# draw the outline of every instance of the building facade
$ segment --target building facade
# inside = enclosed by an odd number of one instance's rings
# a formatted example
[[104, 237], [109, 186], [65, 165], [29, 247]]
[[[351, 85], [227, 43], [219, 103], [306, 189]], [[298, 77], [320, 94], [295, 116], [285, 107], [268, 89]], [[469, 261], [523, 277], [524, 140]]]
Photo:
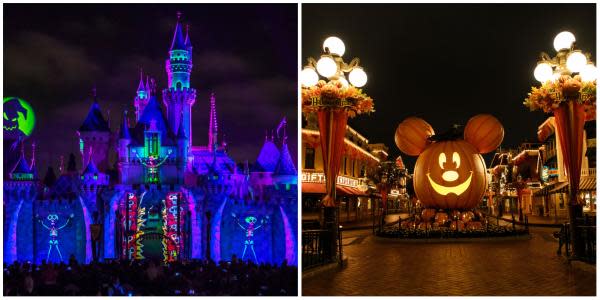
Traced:
[[[381, 162], [386, 160], [388, 156], [388, 148], [383, 144], [370, 144], [369, 140], [351, 127], [347, 126], [341, 165], [337, 181], [337, 196], [339, 203], [339, 221], [344, 222], [366, 220], [381, 208], [381, 197], [378, 193], [373, 179]], [[320, 202], [325, 193], [325, 179], [322, 153], [318, 126], [315, 115], [307, 114], [305, 118], [305, 124], [302, 130], [302, 143], [301, 156], [302, 206], [303, 220], [318, 220], [320, 216]]]
[[94, 94], [92, 105], [80, 128], [76, 132], [80, 147], [79, 160], [84, 163], [78, 168], [75, 155], [71, 155], [67, 168], [60, 167], [57, 175], [50, 168], [43, 181], [38, 178], [34, 158], [28, 161], [22, 146], [20, 157], [4, 182], [4, 261], [63, 261], [74, 255], [81, 263], [96, 260], [158, 258], [168, 261], [180, 259], [198, 259], [229, 260], [232, 255], [259, 263], [297, 263], [297, 170], [287, 145], [285, 117], [277, 128], [277, 135], [266, 140], [255, 162], [236, 163], [229, 155], [226, 141], [219, 137], [216, 96], [211, 94], [210, 103], [207, 145], [196, 145], [192, 139], [192, 108], [197, 99], [190, 76], [193, 65], [192, 42], [178, 17], [165, 65], [168, 81], [160, 93], [156, 81], [142, 73], [133, 98], [134, 113], [123, 111], [119, 130], [111, 129], [102, 112], [100, 102]]

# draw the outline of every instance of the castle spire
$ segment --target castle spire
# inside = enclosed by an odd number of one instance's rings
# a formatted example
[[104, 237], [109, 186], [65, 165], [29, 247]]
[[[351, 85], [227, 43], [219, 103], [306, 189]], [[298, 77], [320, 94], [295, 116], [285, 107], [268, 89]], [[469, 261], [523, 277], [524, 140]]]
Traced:
[[170, 50], [186, 50], [186, 46], [184, 37], [183, 36], [181, 21], [181, 12], [177, 12], [177, 22], [172, 43]]
[[148, 95], [149, 97], [151, 92], [150, 87], [150, 82], [149, 75], [147, 75], [146, 78], [145, 90], [147, 91]]
[[192, 47], [191, 41], [189, 35], [189, 29], [190, 25], [188, 24], [186, 24], [186, 33], [185, 40], [184, 45], [185, 43], [186, 48], [189, 51]]
[[92, 89], [92, 95], [94, 103], [97, 103], [97, 92], [96, 85], [95, 83]]
[[209, 134], [209, 141], [208, 146], [210, 150], [210, 151], [214, 151], [218, 142], [217, 140], [218, 138], [218, 128], [216, 112], [216, 101], [214, 93], [211, 93], [210, 101]]
[[131, 134], [130, 136], [129, 128], [127, 120], [127, 110], [124, 111], [124, 112], [122, 121], [119, 133], [119, 138], [122, 139], [131, 139]]
[[137, 91], [139, 96], [140, 94], [140, 92], [145, 92], [146, 90], [145, 85], [144, 87], [143, 74], [143, 70], [140, 66], [140, 80]]

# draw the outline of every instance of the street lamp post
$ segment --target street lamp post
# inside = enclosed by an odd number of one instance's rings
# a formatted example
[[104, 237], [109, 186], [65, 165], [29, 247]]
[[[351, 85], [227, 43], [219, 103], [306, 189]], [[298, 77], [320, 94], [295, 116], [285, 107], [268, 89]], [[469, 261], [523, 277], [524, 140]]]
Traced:
[[569, 185], [569, 218], [571, 237], [575, 256], [583, 256], [584, 246], [577, 227], [577, 219], [582, 217], [583, 213], [581, 200], [577, 198], [581, 173], [584, 122], [589, 119], [595, 119], [597, 70], [589, 55], [575, 48], [575, 36], [571, 33], [566, 31], [558, 34], [554, 40], [554, 47], [557, 52], [554, 58], [545, 53], [541, 53], [539, 61], [534, 71], [534, 77], [543, 84], [539, 87], [533, 87], [525, 100], [524, 104], [532, 110], [542, 110], [547, 113], [554, 113], [556, 125], [557, 140], [560, 144], [565, 168], [567, 172]]
[[[338, 234], [338, 215], [337, 210], [338, 202], [336, 196], [336, 182], [343, 150], [347, 119], [363, 113], [373, 112], [373, 100], [362, 92], [359, 88], [365, 85], [367, 81], [366, 73], [359, 65], [359, 58], [354, 58], [347, 64], [342, 57], [345, 51], [345, 46], [341, 39], [334, 37], [328, 37], [323, 44], [323, 52], [318, 61], [311, 57], [307, 59], [308, 63], [301, 72], [300, 79], [302, 86], [302, 108], [304, 113], [317, 113], [320, 136], [320, 141], [324, 164], [326, 194], [322, 200], [323, 212], [323, 228], [330, 230], [331, 240], [330, 247], [326, 247], [332, 257], [336, 252], [336, 241]], [[325, 79], [321, 81], [319, 75]]]

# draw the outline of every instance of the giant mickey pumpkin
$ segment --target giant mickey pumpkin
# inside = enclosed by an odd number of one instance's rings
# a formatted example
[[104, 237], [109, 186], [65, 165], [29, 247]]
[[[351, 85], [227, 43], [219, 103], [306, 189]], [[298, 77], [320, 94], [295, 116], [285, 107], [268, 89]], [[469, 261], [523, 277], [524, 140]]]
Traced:
[[[481, 154], [489, 152], [498, 147], [502, 141], [504, 133], [503, 127], [495, 117], [488, 115], [477, 115], [469, 120], [465, 127], [464, 134], [465, 139], [455, 138], [448, 138], [435, 141], [424, 131], [419, 137], [413, 130], [410, 135], [402, 132], [406, 126], [398, 126], [396, 133], [396, 141], [405, 138], [411, 138], [411, 141], [396, 143], [401, 151], [409, 155], [419, 156], [415, 165], [413, 180], [414, 189], [417, 197], [426, 208], [467, 210], [476, 207], [480, 202], [487, 188], [486, 167]], [[426, 145], [418, 154], [413, 145]], [[487, 134], [477, 134], [484, 127]], [[419, 119], [419, 123], [428, 123]], [[413, 147], [407, 147], [403, 145], [410, 145]], [[415, 118], [411, 118], [413, 123]]]

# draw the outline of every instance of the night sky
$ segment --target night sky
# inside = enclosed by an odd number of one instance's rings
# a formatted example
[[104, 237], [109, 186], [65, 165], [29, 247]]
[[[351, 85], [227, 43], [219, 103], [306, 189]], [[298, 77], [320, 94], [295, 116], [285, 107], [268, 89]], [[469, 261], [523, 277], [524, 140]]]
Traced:
[[[530, 112], [522, 103], [532, 85], [538, 84], [533, 75], [540, 51], [545, 51], [554, 57], [553, 38], [563, 30], [571, 31], [577, 39], [577, 47], [591, 53], [596, 63], [596, 9], [594, 4], [376, 4], [366, 5], [354, 4], [304, 4], [302, 8], [302, 64], [308, 56], [318, 58], [324, 39], [332, 35], [340, 37], [347, 47], [344, 57], [347, 62], [358, 56], [369, 78], [364, 91], [374, 98], [376, 112], [368, 116], [358, 116], [348, 122], [373, 143], [384, 142], [390, 149], [391, 160], [400, 154], [411, 171], [416, 159], [400, 152], [394, 143], [394, 132], [400, 122], [410, 116], [418, 116], [431, 124], [437, 134], [449, 129], [452, 124], [466, 124], [469, 118], [479, 113], [491, 113], [503, 123], [505, 135], [502, 147], [516, 147], [523, 141], [537, 142], [536, 129], [547, 117], [542, 111]], [[486, 157], [489, 164], [490, 153]]]
[[175, 27], [177, 11], [183, 12], [182, 21], [190, 24], [190, 35], [193, 47], [193, 68], [190, 85], [197, 90], [196, 102], [193, 108], [193, 123], [194, 145], [206, 145], [208, 140], [209, 108], [209, 96], [212, 91], [216, 93], [219, 135], [225, 132], [231, 155], [238, 162], [255, 161], [264, 140], [265, 130], [275, 129], [283, 116], [288, 119], [289, 148], [292, 156], [296, 161], [297, 145], [297, 8], [295, 4], [277, 5], [208, 5], [204, 4], [170, 5], [153, 4], [133, 5], [102, 4], [88, 5], [24, 5], [6, 4], [4, 8], [4, 96], [18, 96], [30, 102], [36, 111], [37, 123], [31, 139], [37, 142], [39, 170], [44, 174], [49, 162], [56, 168], [60, 154], [67, 158], [70, 152], [78, 153], [77, 131], [92, 104], [91, 89], [96, 84], [99, 103], [106, 117], [109, 109], [111, 128], [117, 131], [124, 108], [133, 113], [133, 101], [138, 84], [140, 67], [156, 79], [159, 92], [167, 85], [165, 63]]

